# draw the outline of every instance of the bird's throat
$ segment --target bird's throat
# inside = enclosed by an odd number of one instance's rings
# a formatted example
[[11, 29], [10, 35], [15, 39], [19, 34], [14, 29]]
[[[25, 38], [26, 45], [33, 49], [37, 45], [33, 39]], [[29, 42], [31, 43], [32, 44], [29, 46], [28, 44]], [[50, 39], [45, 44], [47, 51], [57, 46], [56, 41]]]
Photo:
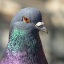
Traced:
[[[11, 64], [14, 63], [12, 64], [17, 64], [15, 63], [20, 64], [44, 64], [42, 63], [47, 64], [47, 60], [46, 59], [43, 51], [42, 50], [42, 45], [39, 37], [38, 34], [31, 34], [32, 33], [26, 34], [26, 31], [21, 30], [16, 28], [14, 28], [10, 36], [9, 42], [4, 55], [3, 58], [4, 60], [5, 58], [6, 64], [9, 64], [11, 61]], [[35, 37], [33, 36], [35, 35]], [[40, 61], [40, 59], [41, 59], [41, 60]], [[7, 62], [7, 60], [8, 60], [8, 61]], [[13, 60], [14, 60], [14, 61], [13, 62]], [[9, 63], [9, 61], [10, 61], [10, 62]]]
[[[24, 60], [27, 60], [27, 61], [30, 60], [31, 63], [33, 59], [33, 61], [37, 62], [38, 61], [38, 58], [37, 57], [39, 56], [40, 54], [39, 54], [39, 43], [37, 42], [38, 40], [37, 38], [39, 38], [36, 36], [34, 37], [34, 35], [30, 33], [29, 34], [26, 34], [26, 31], [22, 31], [23, 30], [17, 29], [17, 28], [14, 28], [14, 30], [12, 32], [10, 36], [12, 37], [9, 39], [9, 42], [7, 47], [6, 53], [10, 55], [7, 55], [8, 56], [11, 55], [10, 57], [12, 57], [13, 56], [13, 59], [14, 57], [17, 57], [18, 60], [19, 58], [21, 59], [22, 58], [23, 59], [24, 58]], [[37, 58], [37, 60], [35, 60]], [[22, 57], [20, 58], [20, 57]], [[27, 58], [25, 59], [25, 58]], [[36, 35], [36, 34], [35, 34]], [[12, 59], [11, 60], [12, 60]]]
[[[10, 36], [9, 42], [7, 48], [13, 52], [22, 51], [23, 50], [29, 52], [27, 51], [31, 51], [31, 52], [35, 50], [35, 51], [37, 51], [38, 45], [37, 41], [37, 37], [33, 37], [35, 36], [31, 33], [27, 34], [25, 30], [21, 30], [17, 28], [14, 28], [12, 31], [11, 35]], [[37, 49], [35, 49], [35, 48], [36, 48]]]

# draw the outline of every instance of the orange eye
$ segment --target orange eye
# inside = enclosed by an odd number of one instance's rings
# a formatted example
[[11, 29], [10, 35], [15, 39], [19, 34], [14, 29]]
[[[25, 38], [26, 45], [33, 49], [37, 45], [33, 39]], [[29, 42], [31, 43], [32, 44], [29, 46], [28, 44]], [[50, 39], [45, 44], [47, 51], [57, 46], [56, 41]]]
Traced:
[[27, 23], [31, 21], [30, 20], [28, 17], [24, 16], [23, 19], [23, 21]]

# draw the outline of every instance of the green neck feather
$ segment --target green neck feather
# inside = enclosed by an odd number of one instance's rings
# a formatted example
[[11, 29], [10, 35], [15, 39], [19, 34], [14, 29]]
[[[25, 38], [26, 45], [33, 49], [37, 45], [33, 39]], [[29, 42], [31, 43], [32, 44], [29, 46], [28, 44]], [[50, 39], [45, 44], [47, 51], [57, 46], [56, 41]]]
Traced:
[[19, 51], [23, 49], [23, 50], [30, 51], [34, 49], [35, 49], [35, 46], [37, 50], [37, 46], [36, 41], [38, 41], [34, 38], [35, 37], [30, 34], [26, 34], [26, 31], [25, 30], [21, 30], [17, 28], [14, 28], [12, 31], [11, 36], [10, 34], [11, 38], [9, 39], [8, 48], [9, 49], [12, 51]]

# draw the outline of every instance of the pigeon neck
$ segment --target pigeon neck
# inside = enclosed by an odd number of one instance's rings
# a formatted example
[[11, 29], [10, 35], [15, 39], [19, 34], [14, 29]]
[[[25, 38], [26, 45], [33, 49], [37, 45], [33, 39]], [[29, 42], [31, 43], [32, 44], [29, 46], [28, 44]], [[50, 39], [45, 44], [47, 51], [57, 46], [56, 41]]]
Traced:
[[[39, 37], [39, 34], [33, 33], [35, 34], [28, 33], [30, 34], [27, 33], [26, 35], [26, 32], [18, 29], [16, 28], [15, 27], [10, 36], [12, 37], [9, 39], [9, 42], [5, 52], [5, 57], [6, 59], [5, 60], [9, 59], [7, 60], [13, 63], [11, 63], [11, 64], [14, 63], [12, 64], [17, 64], [15, 63], [20, 64], [47, 64], [47, 61], [45, 57], [44, 53], [42, 49], [42, 45]], [[9, 63], [10, 62], [6, 63], [7, 64], [9, 64]], [[13, 62], [13, 60], [14, 60], [14, 61]], [[6, 60], [6, 62], [7, 62], [7, 61]]]
[[[7, 48], [11, 50], [13, 52], [25, 50], [23, 51], [31, 51], [32, 48], [34, 51], [35, 47], [36, 47], [38, 46], [37, 41], [37, 39], [38, 35], [37, 37], [38, 33], [34, 33], [36, 32], [32, 33], [29, 32], [29, 34], [27, 31], [18, 29], [19, 28], [15, 28], [12, 30], [12, 34], [11, 32], [9, 42]], [[39, 48], [35, 48], [37, 49]]]

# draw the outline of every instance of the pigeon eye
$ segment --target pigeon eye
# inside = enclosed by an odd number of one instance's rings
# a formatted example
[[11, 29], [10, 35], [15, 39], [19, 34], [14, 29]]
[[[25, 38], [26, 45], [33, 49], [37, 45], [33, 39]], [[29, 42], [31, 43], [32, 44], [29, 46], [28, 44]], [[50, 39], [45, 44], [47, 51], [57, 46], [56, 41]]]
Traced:
[[28, 17], [24, 16], [23, 19], [24, 22], [29, 23], [30, 21], [30, 19]]

